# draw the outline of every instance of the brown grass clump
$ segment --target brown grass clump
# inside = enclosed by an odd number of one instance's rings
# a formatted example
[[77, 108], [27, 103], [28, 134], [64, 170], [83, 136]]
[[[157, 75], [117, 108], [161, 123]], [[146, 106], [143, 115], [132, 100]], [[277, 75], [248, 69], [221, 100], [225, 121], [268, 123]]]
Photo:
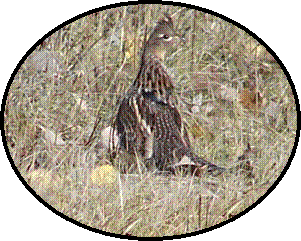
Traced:
[[[156, 5], [138, 5], [112, 9], [90, 15], [76, 21], [59, 30], [45, 40], [28, 58], [18, 71], [10, 88], [5, 108], [5, 133], [8, 146], [15, 165], [29, 185], [50, 205], [71, 218], [96, 229], [127, 235], [159, 237], [193, 232], [223, 222], [245, 210], [267, 191], [279, 176], [289, 157], [296, 137], [296, 108], [293, 94], [285, 75], [275, 59], [253, 38], [237, 27], [209, 14], [179, 7]], [[240, 171], [217, 178], [205, 177], [156, 175], [141, 168], [140, 172], [133, 168], [127, 173], [119, 173], [117, 164], [114, 168], [107, 150], [110, 144], [106, 138], [118, 101], [135, 78], [139, 64], [139, 56], [146, 26], [150, 29], [164, 11], [174, 14], [176, 25], [186, 38], [186, 45], [172, 52], [166, 60], [167, 67], [174, 79], [179, 106], [185, 125], [189, 128], [191, 141], [197, 154], [221, 166], [231, 167], [249, 143], [254, 151], [247, 156], [249, 168], [253, 170], [249, 176]], [[116, 157], [116, 163], [130, 162], [137, 166], [137, 162], [122, 153]]]

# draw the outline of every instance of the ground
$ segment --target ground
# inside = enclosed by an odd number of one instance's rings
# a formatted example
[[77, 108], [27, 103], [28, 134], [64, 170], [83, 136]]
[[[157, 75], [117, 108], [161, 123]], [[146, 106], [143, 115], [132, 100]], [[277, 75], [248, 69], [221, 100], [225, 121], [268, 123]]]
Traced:
[[[45, 40], [31, 55], [17, 73], [11, 86], [5, 108], [5, 133], [9, 149], [15, 165], [29, 185], [47, 202], [59, 211], [76, 220], [92, 227], [110, 232], [139, 236], [158, 236], [180, 234], [206, 228], [229, 219], [247, 208], [266, 192], [280, 174], [286, 164], [295, 140], [296, 128], [296, 109], [294, 97], [287, 79], [279, 65], [266, 49], [244, 31], [214, 16], [194, 10], [177, 7], [147, 6], [140, 5], [109, 10], [80, 19], [58, 31]], [[219, 165], [230, 167], [250, 143], [253, 151], [249, 158], [253, 171], [253, 176], [249, 178], [240, 173], [217, 178], [201, 177], [159, 176], [151, 173], [139, 174], [121, 174], [116, 167], [112, 167], [101, 133], [108, 126], [116, 110], [116, 104], [135, 77], [139, 66], [139, 55], [147, 25], [149, 30], [165, 10], [175, 15], [175, 22], [186, 41], [186, 45], [170, 53], [166, 61], [166, 65], [176, 84], [176, 94], [179, 100], [179, 108], [190, 133], [190, 139], [197, 154]], [[119, 161], [128, 161], [126, 156], [119, 156]]]

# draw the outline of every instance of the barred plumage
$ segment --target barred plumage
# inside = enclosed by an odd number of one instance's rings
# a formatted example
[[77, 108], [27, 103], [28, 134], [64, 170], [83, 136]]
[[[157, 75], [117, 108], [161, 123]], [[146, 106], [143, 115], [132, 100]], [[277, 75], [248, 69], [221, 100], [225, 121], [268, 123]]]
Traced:
[[191, 147], [185, 127], [183, 126], [181, 116], [175, 105], [173, 95], [174, 85], [163, 63], [165, 53], [174, 44], [180, 40], [173, 28], [173, 24], [171, 18], [166, 15], [165, 18], [158, 22], [145, 45], [142, 56], [140, 70], [135, 80], [120, 103], [116, 117], [113, 126], [119, 138], [119, 145], [121, 149], [125, 150], [131, 154], [139, 154], [139, 157], [145, 162], [147, 166], [154, 165], [159, 171], [174, 171], [177, 166], [184, 165], [192, 165], [200, 167], [206, 166], [209, 173], [216, 175], [223, 172], [225, 168], [220, 167], [208, 162], [194, 154]]

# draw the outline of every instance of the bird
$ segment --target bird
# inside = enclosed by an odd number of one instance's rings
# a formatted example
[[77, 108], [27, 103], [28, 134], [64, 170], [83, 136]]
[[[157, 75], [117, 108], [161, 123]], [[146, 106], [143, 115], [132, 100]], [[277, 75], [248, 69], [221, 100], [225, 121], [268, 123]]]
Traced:
[[173, 21], [170, 15], [164, 13], [164, 17], [157, 22], [153, 30], [144, 45], [141, 57], [140, 67], [136, 77], [120, 101], [113, 122], [113, 129], [112, 133], [118, 137], [118, 145], [120, 149], [138, 157], [146, 167], [150, 169], [154, 168], [158, 171], [175, 173], [175, 170], [180, 167], [188, 166], [201, 169], [213, 176], [217, 176], [228, 169], [216, 165], [195, 154], [188, 138], [188, 133], [176, 104], [177, 100], [174, 91], [175, 85], [165, 66], [164, 61], [166, 53], [172, 48], [180, 45], [185, 41], [176, 31], [174, 27]]

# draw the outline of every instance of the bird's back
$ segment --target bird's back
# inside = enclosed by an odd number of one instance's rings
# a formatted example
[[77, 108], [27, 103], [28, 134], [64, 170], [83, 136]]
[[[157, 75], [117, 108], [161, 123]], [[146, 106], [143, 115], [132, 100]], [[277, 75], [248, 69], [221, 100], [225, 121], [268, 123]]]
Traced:
[[120, 149], [134, 155], [140, 159], [148, 166], [153, 166], [161, 171], [173, 171], [181, 162], [185, 165], [196, 165], [200, 167], [206, 166], [213, 172], [218, 171], [222, 172], [224, 169], [208, 162], [194, 154], [190, 145], [187, 132], [182, 122], [181, 116], [175, 105], [175, 97], [173, 92], [174, 84], [163, 63], [164, 56], [166, 52], [173, 44], [173, 38], [177, 37], [173, 29], [171, 17], [167, 17], [158, 23], [145, 45], [142, 57], [139, 71], [135, 80], [121, 101], [118, 110], [113, 126], [119, 138], [119, 145]]

